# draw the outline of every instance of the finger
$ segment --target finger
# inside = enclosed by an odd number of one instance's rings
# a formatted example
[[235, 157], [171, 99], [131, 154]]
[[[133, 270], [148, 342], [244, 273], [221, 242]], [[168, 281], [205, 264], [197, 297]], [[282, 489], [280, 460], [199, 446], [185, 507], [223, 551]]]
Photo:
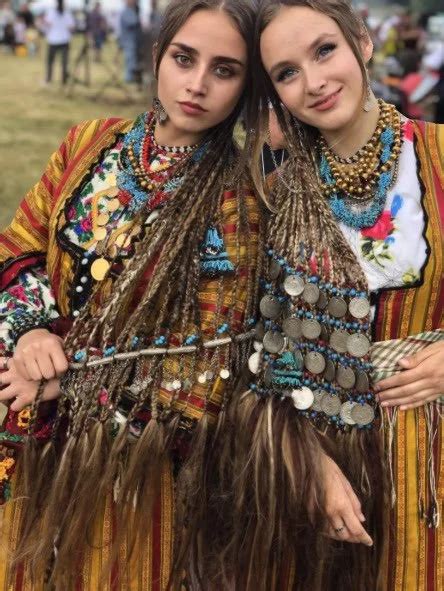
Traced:
[[10, 409], [15, 412], [19, 412], [25, 408], [31, 405], [33, 401], [33, 397], [29, 395], [23, 395], [15, 398], [15, 399], [10, 406]]
[[5, 388], [0, 391], [0, 401], [7, 401], [12, 399], [16, 397], [17, 393], [17, 389], [13, 385], [9, 385], [9, 386]]
[[398, 361], [398, 365], [402, 367], [411, 368], [415, 367], [428, 358], [434, 355], [443, 349], [443, 343], [433, 343], [420, 351], [412, 355], [405, 357]]
[[414, 402], [405, 403], [400, 405], [400, 411], [404, 411], [420, 407], [425, 405], [426, 404], [433, 402], [437, 399], [435, 394], [433, 394], [420, 401]]
[[427, 379], [421, 379], [400, 387], [395, 387], [380, 393], [379, 396], [379, 401], [382, 403], [392, 400], [397, 399], [408, 397], [412, 397], [420, 391], [424, 390], [430, 386]]
[[64, 352], [63, 348], [61, 346], [51, 352], [51, 359], [55, 370], [56, 376], [52, 377], [59, 377], [66, 373], [68, 369], [68, 361]]
[[398, 398], [394, 398], [385, 402], [381, 403], [381, 407], [389, 407], [400, 406], [406, 404], [415, 403], [420, 402], [427, 398], [435, 392], [429, 388], [425, 388], [417, 391], [413, 394], [405, 396], [400, 393]]
[[343, 521], [350, 534], [351, 538], [355, 541], [355, 540], [368, 546], [372, 546], [373, 542], [371, 538], [366, 531], [359, 520], [354, 513], [351, 507], [345, 509], [341, 515]]
[[341, 473], [341, 477], [343, 484], [353, 508], [354, 511], [358, 518], [361, 522], [365, 521], [365, 517], [363, 513], [362, 514], [362, 509], [361, 504], [354, 490], [350, 483], [345, 476]]
[[40, 381], [43, 377], [36, 358], [34, 357], [27, 357], [29, 358], [25, 359], [25, 363], [26, 369], [31, 381]]
[[344, 541], [354, 543], [351, 537], [350, 533], [346, 527], [344, 522], [339, 515], [330, 519], [327, 530], [327, 535], [332, 538], [340, 541]]
[[31, 377], [28, 372], [27, 368], [25, 364], [25, 360], [21, 354], [14, 354], [13, 361], [16, 372], [23, 378], [27, 380], [31, 380]]
[[56, 370], [53, 363], [51, 356], [48, 354], [41, 353], [36, 359], [37, 364], [40, 372], [43, 377], [48, 380], [56, 377]]
[[422, 372], [420, 367], [416, 367], [412, 369], [407, 369], [396, 374], [390, 377], [380, 381], [376, 383], [374, 387], [375, 391], [379, 392], [386, 391], [390, 389], [403, 386], [411, 383], [418, 379], [423, 378]]

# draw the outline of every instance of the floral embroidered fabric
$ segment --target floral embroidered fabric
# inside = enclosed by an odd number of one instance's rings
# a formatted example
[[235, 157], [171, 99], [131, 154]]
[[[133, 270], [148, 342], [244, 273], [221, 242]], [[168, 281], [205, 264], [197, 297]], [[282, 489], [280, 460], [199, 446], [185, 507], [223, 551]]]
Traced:
[[407, 286], [418, 281], [427, 256], [427, 245], [424, 237], [425, 221], [422, 203], [422, 193], [417, 171], [417, 158], [413, 142], [413, 122], [406, 120], [403, 124], [403, 143], [399, 161], [398, 179], [388, 194], [384, 210], [373, 226], [357, 231], [341, 223], [342, 231], [359, 261], [366, 274], [371, 292], [380, 289]]

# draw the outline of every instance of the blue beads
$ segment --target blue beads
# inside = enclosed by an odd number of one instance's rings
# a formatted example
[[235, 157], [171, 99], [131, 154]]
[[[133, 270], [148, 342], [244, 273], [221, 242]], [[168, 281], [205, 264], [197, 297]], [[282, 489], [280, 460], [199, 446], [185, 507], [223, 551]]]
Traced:
[[84, 350], [80, 350], [82, 351], [77, 351], [74, 355], [74, 357], [75, 361], [80, 362], [86, 359], [86, 351]]
[[225, 323], [221, 325], [220, 325], [217, 331], [218, 334], [222, 334], [228, 331], [229, 327], [230, 326], [226, 323]]
[[192, 345], [199, 339], [198, 335], [194, 334], [193, 335], [189, 335], [185, 340], [185, 345]]
[[159, 336], [161, 337], [156, 337], [154, 340], [154, 345], [159, 346], [165, 345], [167, 342], [167, 338], [164, 336]]

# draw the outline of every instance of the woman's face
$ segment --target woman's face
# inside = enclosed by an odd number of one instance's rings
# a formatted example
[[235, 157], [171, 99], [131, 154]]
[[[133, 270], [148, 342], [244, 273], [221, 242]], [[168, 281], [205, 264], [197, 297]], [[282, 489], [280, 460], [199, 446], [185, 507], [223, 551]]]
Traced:
[[[282, 102], [295, 117], [307, 124], [316, 127], [321, 131], [335, 131], [346, 128], [362, 111], [363, 89], [363, 76], [358, 62], [339, 27], [333, 19], [308, 7], [286, 7], [281, 8], [276, 16], [263, 32], [260, 43], [263, 64]], [[364, 61], [369, 61], [373, 47], [369, 40], [362, 43]]]
[[235, 108], [244, 90], [247, 68], [247, 46], [242, 36], [229, 16], [222, 10], [205, 10], [195, 11], [174, 37], [161, 61], [158, 76], [158, 95], [169, 117], [167, 124], [170, 134], [175, 132], [190, 143], [194, 143], [200, 139], [206, 131], [225, 120]]

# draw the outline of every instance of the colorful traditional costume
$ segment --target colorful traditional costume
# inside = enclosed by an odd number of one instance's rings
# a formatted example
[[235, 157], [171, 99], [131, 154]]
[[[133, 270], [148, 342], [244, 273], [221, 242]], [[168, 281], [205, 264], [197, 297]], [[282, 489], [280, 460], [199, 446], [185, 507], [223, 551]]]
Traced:
[[[171, 201], [181, 182], [180, 171], [167, 178], [161, 174], [184, 156], [180, 149], [160, 147], [146, 131], [151, 121], [148, 115], [135, 123], [115, 119], [87, 122], [72, 128], [57, 152], [53, 155], [41, 180], [25, 197], [12, 223], [0, 236], [0, 311], [1, 325], [0, 354], [10, 356], [19, 337], [33, 328], [46, 327], [63, 337], [92, 298], [100, 308], [135, 253], [138, 242], [154, 227], [163, 207]], [[110, 542], [115, 524], [111, 496], [105, 499], [103, 519], [97, 522], [89, 551], [81, 556], [72, 589], [88, 591], [107, 590], [148, 591], [166, 589], [172, 566], [176, 497], [175, 478], [188, 453], [191, 431], [203, 417], [212, 425], [216, 422], [226, 391], [247, 350], [239, 336], [248, 332], [252, 320], [245, 315], [257, 305], [253, 285], [258, 261], [259, 212], [255, 199], [250, 193], [227, 189], [219, 197], [214, 219], [209, 219], [197, 256], [200, 261], [200, 276], [190, 279], [197, 282], [199, 309], [192, 311], [193, 323], [185, 327], [186, 333], [162, 330], [148, 339], [134, 335], [129, 358], [139, 356], [139, 364], [128, 383], [127, 398], [114, 406], [110, 403], [111, 389], [97, 391], [99, 406], [113, 408], [113, 437], [127, 423], [128, 437], [136, 443], [154, 412], [162, 413], [163, 422], [171, 411], [179, 418], [175, 438], [157, 471], [159, 478], [152, 522], [146, 524], [143, 550], [135, 551], [129, 561], [130, 547], [126, 538], [121, 540], [119, 553], [105, 578], [101, 579], [101, 571], [110, 557]], [[16, 413], [9, 410], [0, 437], [0, 495], [1, 503], [0, 590], [43, 591], [45, 572], [35, 573], [32, 583], [29, 571], [20, 566], [14, 571], [6, 554], [16, 546], [18, 522], [23, 506], [14, 496], [14, 472], [21, 448], [32, 424], [32, 434], [40, 443], [49, 439], [54, 431], [54, 407], [43, 404], [41, 415], [34, 417], [29, 409]], [[89, 380], [85, 364], [119, 363], [116, 348], [111, 341], [103, 351], [79, 349], [71, 361]], [[136, 394], [146, 387], [151, 375], [144, 365], [145, 361], [156, 376], [156, 406], [149, 411], [142, 407], [131, 415]], [[145, 162], [158, 186], [153, 188], [138, 184], [122, 168], [122, 153], [137, 171]], [[155, 277], [155, 256], [140, 279], [141, 289]], [[141, 145], [138, 162], [133, 161], [138, 139]], [[204, 156], [191, 148], [189, 157], [198, 159]], [[128, 306], [134, 308], [138, 302], [133, 300]], [[146, 202], [147, 190], [152, 197]], [[153, 317], [147, 315], [148, 326]]]

